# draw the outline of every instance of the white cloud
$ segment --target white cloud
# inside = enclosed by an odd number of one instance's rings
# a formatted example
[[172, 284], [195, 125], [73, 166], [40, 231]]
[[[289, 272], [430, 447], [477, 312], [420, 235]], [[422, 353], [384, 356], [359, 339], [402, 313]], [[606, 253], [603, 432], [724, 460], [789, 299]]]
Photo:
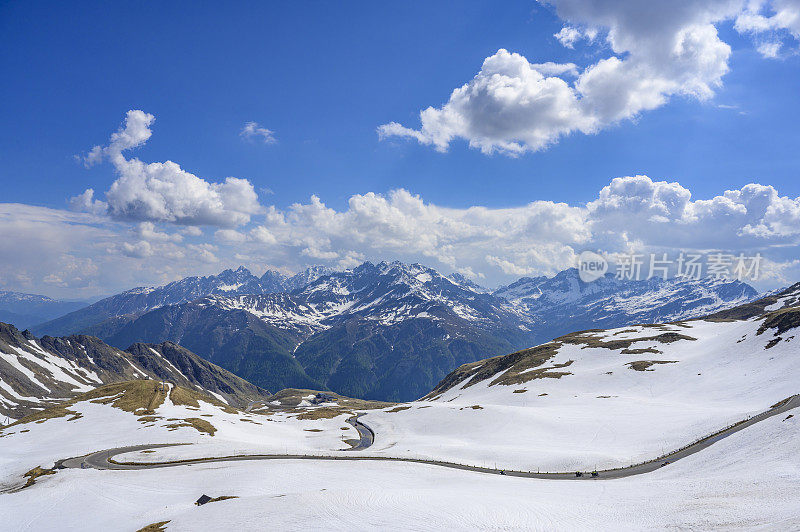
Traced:
[[574, 265], [575, 257], [586, 248], [612, 254], [634, 251], [643, 253], [718, 250], [733, 253], [760, 253], [765, 257], [766, 277], [772, 286], [800, 279], [800, 198], [783, 197], [774, 187], [752, 184], [699, 200], [682, 184], [637, 175], [612, 179], [587, 205], [537, 201], [511, 208], [452, 208], [433, 204], [401, 188], [386, 194], [369, 193], [352, 195], [343, 209], [334, 209], [315, 196], [284, 209], [269, 207], [262, 216], [237, 230], [226, 228], [193, 236], [191, 242], [184, 242], [187, 229], [142, 222], [130, 226], [102, 216], [14, 204], [0, 204], [0, 249], [8, 250], [0, 267], [0, 287], [52, 293], [54, 289], [71, 296], [100, 292], [109, 293], [144, 284], [161, 284], [186, 275], [206, 275], [244, 263], [258, 270], [270, 267], [292, 272], [317, 263], [346, 269], [366, 260], [398, 260], [424, 263], [448, 273], [456, 271], [490, 285], [513, 281], [520, 276], [552, 273]]
[[182, 228], [181, 227], [181, 232], [187, 236], [196, 237], [202, 236], [203, 232], [201, 228], [194, 226], [187, 226]]
[[154, 253], [153, 247], [148, 241], [140, 241], [132, 244], [126, 242], [122, 244], [122, 252], [127, 256], [135, 258], [144, 258], [151, 257]]
[[[445, 104], [438, 108], [430, 107], [420, 112], [421, 128], [413, 129], [392, 121], [377, 128], [380, 138], [396, 136], [412, 138], [439, 151], [446, 151], [453, 140], [460, 138], [487, 154], [498, 152], [513, 156], [546, 148], [564, 136], [577, 132], [592, 134], [666, 104], [672, 96], [682, 95], [701, 100], [711, 98], [728, 70], [730, 47], [719, 38], [716, 25], [735, 16], [742, 10], [742, 1], [722, 0], [655, 2], [604, 0], [556, 0], [549, 2], [566, 25], [554, 37], [571, 49], [580, 38], [610, 47], [611, 55], [591, 64], [579, 73], [565, 67], [562, 71], [531, 63], [522, 55], [502, 49], [485, 59], [479, 72], [472, 80], [453, 91]], [[578, 73], [574, 82], [564, 78]]]
[[575, 27], [569, 26], [564, 26], [560, 31], [553, 35], [563, 46], [571, 49], [574, 48], [575, 43], [583, 37], [583, 33]]
[[748, 4], [746, 10], [736, 18], [735, 29], [741, 33], [752, 35], [756, 42], [757, 49], [765, 58], [778, 58], [785, 41], [790, 39], [796, 42], [800, 39], [800, 0], [751, 0]]
[[152, 133], [149, 127], [154, 120], [154, 116], [137, 110], [128, 111], [123, 127], [111, 136], [109, 143], [106, 147], [95, 146], [86, 158], [87, 162], [96, 163], [106, 159], [111, 161], [119, 176], [105, 194], [105, 203], [93, 199], [94, 192], [90, 189], [70, 200], [71, 206], [96, 212], [105, 206], [110, 217], [117, 220], [159, 222], [165, 222], [183, 225], [206, 225], [222, 227], [235, 227], [248, 223], [252, 215], [262, 212], [254, 186], [245, 179], [229, 177], [220, 183], [209, 182], [183, 169], [175, 162], [145, 163], [136, 158], [126, 159], [122, 152], [141, 145], [149, 139]]
[[0, 249], [5, 250], [0, 266], [0, 288], [63, 297], [87, 297], [118, 292], [135, 286], [161, 284], [189, 275], [218, 273], [218, 259], [215, 255], [216, 248], [206, 243], [195, 246], [181, 246], [180, 235], [170, 235], [145, 222], [132, 227], [113, 221], [106, 217], [21, 204], [0, 203]]
[[107, 212], [108, 206], [106, 202], [94, 199], [94, 189], [89, 188], [82, 193], [69, 199], [69, 204], [71, 209], [78, 212], [86, 212], [94, 214], [103, 214]]
[[238, 243], [246, 241], [247, 235], [231, 229], [222, 229], [215, 232], [215, 238], [220, 241], [224, 243]]
[[149, 242], [181, 242], [183, 239], [182, 235], [175, 233], [160, 232], [152, 222], [141, 222], [134, 228], [133, 232], [137, 237]]
[[800, 200], [779, 195], [773, 187], [753, 184], [706, 199], [693, 200], [690, 191], [679, 183], [653, 180], [646, 176], [618, 177], [600, 191], [596, 199], [583, 206], [541, 201], [515, 208], [493, 209], [477, 206], [464, 209], [452, 209], [431, 204], [401, 188], [386, 195], [372, 193], [353, 195], [344, 210], [332, 209], [315, 196], [307, 203], [293, 205], [284, 212], [271, 207], [264, 223], [250, 230], [247, 240], [237, 245], [237, 251], [251, 257], [285, 264], [292, 269], [320, 261], [331, 265], [352, 264], [354, 256], [372, 260], [393, 259], [426, 263], [446, 271], [467, 271], [475, 278], [484, 278], [488, 284], [510, 281], [515, 276], [554, 272], [573, 265], [576, 255], [585, 249], [600, 249], [612, 254], [634, 250], [727, 250], [733, 252], [762, 252], [774, 259], [775, 264], [783, 264], [800, 243]]
[[252, 140], [258, 138], [265, 144], [271, 144], [277, 142], [273, 131], [262, 127], [256, 122], [247, 122], [240, 132], [240, 136], [245, 139]]

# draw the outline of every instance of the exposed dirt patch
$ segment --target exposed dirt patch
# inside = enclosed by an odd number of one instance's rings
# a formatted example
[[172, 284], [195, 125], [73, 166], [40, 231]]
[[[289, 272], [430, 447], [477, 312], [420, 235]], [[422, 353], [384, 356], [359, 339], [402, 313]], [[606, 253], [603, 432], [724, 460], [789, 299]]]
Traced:
[[163, 532], [167, 529], [165, 527], [171, 520], [167, 520], [161, 522], [153, 523], [142, 528], [136, 532]]
[[677, 361], [671, 361], [649, 360], [642, 360], [638, 361], [630, 362], [626, 364], [630, 369], [637, 371], [655, 371], [652, 369], [648, 369], [652, 366], [659, 364], [664, 364], [677, 363]]
[[199, 401], [209, 403], [221, 409], [227, 413], [236, 414], [238, 410], [216, 399], [204, 394], [185, 388], [173, 386], [169, 395], [173, 404], [196, 408], [200, 408]]
[[296, 416], [296, 419], [303, 420], [330, 419], [349, 412], [342, 409], [331, 407], [322, 407], [320, 408], [310, 409], [303, 412]]
[[603, 338], [591, 335], [591, 332], [583, 331], [585, 332], [574, 333], [560, 337], [556, 341], [576, 345], [583, 345], [582, 349], [589, 348], [604, 348], [614, 350], [630, 349], [633, 344], [641, 342], [654, 342], [668, 344], [682, 340], [691, 341], [696, 341], [697, 339], [693, 337], [672, 331], [662, 333], [654, 336], [650, 336], [620, 340], [604, 340]]
[[767, 329], [772, 329], [776, 330], [776, 335], [780, 335], [792, 329], [800, 327], [800, 308], [796, 307], [782, 309], [768, 313], [757, 331], [757, 335], [764, 333]]
[[206, 504], [216, 502], [218, 502], [231, 499], [240, 498], [237, 496], [218, 496], [220, 497], [215, 497], [210, 499]]
[[205, 433], [213, 437], [217, 429], [208, 421], [200, 418], [187, 418], [178, 423], [169, 424], [165, 426], [171, 430], [176, 430], [183, 427], [190, 427], [195, 428], [198, 432]]
[[[551, 342], [531, 348], [515, 352], [508, 355], [503, 355], [472, 363], [464, 364], [446, 376], [425, 398], [433, 399], [462, 382], [467, 380], [463, 387], [465, 389], [477, 383], [497, 375], [504, 371], [508, 373], [495, 379], [490, 385], [499, 384], [511, 384], [515, 382], [501, 382], [504, 376], [508, 376], [510, 381], [523, 370], [542, 366], [556, 355], [562, 343]], [[517, 383], [526, 382], [524, 380]]]
[[151, 409], [160, 405], [163, 401], [165, 396], [159, 390], [159, 382], [150, 380], [140, 380], [111, 384], [102, 386], [59, 404], [29, 415], [8, 426], [13, 426], [33, 422], [42, 423], [49, 419], [71, 416], [68, 420], [72, 421], [82, 418], [81, 414], [69, 409], [78, 402], [85, 401], [101, 404], [108, 404], [116, 408], [141, 416], [150, 415], [154, 413]]
[[490, 383], [490, 386], [497, 384], [507, 385], [522, 384], [535, 379], [552, 378], [558, 379], [566, 375], [570, 375], [572, 372], [554, 371], [555, 370], [569, 366], [575, 361], [570, 360], [560, 364], [554, 364], [551, 366], [540, 367], [535, 369], [527, 368], [527, 370], [518, 371], [516, 367], [511, 369]]
[[267, 408], [275, 408], [268, 402], [277, 401], [281, 408], [290, 407], [297, 407], [303, 399], [309, 396], [315, 396], [320, 393], [334, 397], [338, 406], [344, 410], [348, 410], [355, 409], [359, 410], [380, 409], [394, 405], [396, 403], [377, 401], [356, 399], [340, 395], [333, 392], [304, 389], [287, 388], [278, 392], [271, 397], [265, 406]]
[[52, 475], [56, 474], [56, 471], [53, 469], [44, 469], [40, 466], [36, 466], [36, 467], [27, 472], [22, 476], [28, 479], [22, 489], [29, 487], [35, 483], [36, 479], [43, 476]]
[[412, 408], [409, 406], [399, 406], [385, 411], [388, 413], [393, 413], [398, 412]]
[[778, 337], [771, 340], [766, 344], [765, 349], [769, 349], [773, 347], [782, 341], [782, 337]]
[[514, 393], [525, 393], [529, 390], [525, 389], [517, 389], [512, 392]]
[[627, 348], [622, 350], [620, 354], [630, 354], [635, 355], [649, 353], [658, 354], [662, 354], [662, 351], [651, 347], [645, 348]]

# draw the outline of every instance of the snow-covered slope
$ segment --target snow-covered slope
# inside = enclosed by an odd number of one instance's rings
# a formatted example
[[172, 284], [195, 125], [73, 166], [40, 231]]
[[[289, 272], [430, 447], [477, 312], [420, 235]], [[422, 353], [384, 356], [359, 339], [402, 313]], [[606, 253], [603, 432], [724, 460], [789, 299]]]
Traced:
[[27, 331], [21, 332], [11, 325], [0, 323], [0, 415], [17, 419], [25, 415], [104, 384], [142, 378], [162, 379], [211, 394], [227, 402], [240, 405], [268, 396], [268, 392], [257, 387], [221, 368], [202, 359], [193, 353], [173, 343], [149, 344], [135, 343], [125, 351], [111, 347], [94, 337], [79, 335], [62, 338], [45, 337], [37, 338]]
[[[267, 527], [279, 530], [517, 530], [797, 530], [800, 526], [797, 509], [800, 480], [800, 417], [785, 420], [772, 418], [720, 442], [698, 454], [647, 475], [612, 481], [586, 482], [536, 480], [453, 470], [418, 464], [298, 460], [215, 463], [140, 471], [103, 471], [71, 469], [38, 479], [35, 485], [21, 491], [0, 496], [0, 518], [10, 530], [134, 530], [163, 521], [168, 532], [218, 530], [262, 530]], [[197, 507], [192, 503], [202, 494], [237, 497]], [[41, 449], [26, 455], [28, 464], [37, 462]], [[48, 456], [60, 456], [58, 443], [53, 443], [56, 450]], [[319, 433], [301, 432], [301, 438]]]
[[[8, 530], [136, 530], [158, 522], [169, 531], [296, 529], [351, 530], [453, 530], [476, 529], [521, 530], [636, 530], [797, 529], [800, 480], [800, 422], [798, 416], [785, 419], [776, 416], [735, 434], [694, 455], [648, 474], [611, 481], [550, 481], [484, 474], [420, 464], [368, 461], [269, 460], [196, 464], [139, 471], [99, 471], [91, 469], [67, 469], [37, 478], [34, 485], [15, 491], [24, 481], [21, 475], [37, 466], [51, 467], [56, 460], [108, 448], [140, 443], [177, 442], [193, 444], [170, 450], [199, 448], [222, 456], [250, 451], [319, 454], [340, 453], [343, 418], [303, 420], [295, 413], [264, 415], [230, 412], [210, 400], [198, 400], [196, 407], [169, 398], [150, 416], [137, 416], [107, 404], [83, 401], [68, 407], [78, 414], [7, 428], [0, 433], [0, 491], [13, 489], [0, 494], [0, 521]], [[204, 419], [215, 428], [213, 436], [195, 429], [187, 419]], [[198, 507], [193, 504], [202, 494], [229, 498]], [[152, 453], [125, 454], [126, 461], [153, 461]]]
[[[186, 447], [170, 448], [170, 452], [208, 456], [223, 456], [238, 453], [304, 453], [327, 452], [349, 448], [344, 440], [358, 437], [356, 430], [345, 422], [349, 415], [345, 410], [330, 416], [303, 416], [304, 409], [290, 409], [257, 413], [231, 407], [218, 399], [193, 389], [167, 384], [164, 392], [159, 381], [139, 380], [106, 385], [75, 397], [60, 408], [34, 414], [0, 430], [0, 485], [6, 487], [15, 483], [23, 473], [38, 465], [50, 468], [56, 460], [76, 456], [103, 449], [130, 445], [160, 443], [191, 443]], [[141, 454], [138, 459], [147, 459], [147, 454]]]
[[408, 409], [371, 413], [365, 418], [380, 436], [371, 451], [400, 456], [417, 456], [527, 470], [556, 471], [617, 467], [661, 455], [759, 412], [800, 391], [800, 283], [780, 294], [727, 311], [710, 318], [657, 325], [648, 325], [574, 333], [530, 349], [461, 366], [442, 381], [424, 400], [408, 404]]

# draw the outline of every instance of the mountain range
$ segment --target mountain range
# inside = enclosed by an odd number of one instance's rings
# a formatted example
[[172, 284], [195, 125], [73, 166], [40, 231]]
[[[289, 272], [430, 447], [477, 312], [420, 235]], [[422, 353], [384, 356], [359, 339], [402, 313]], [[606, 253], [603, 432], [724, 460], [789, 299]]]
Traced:
[[226, 270], [217, 276], [191, 277], [156, 288], [137, 288], [109, 298], [34, 328], [37, 334], [61, 335], [78, 333], [95, 336], [122, 350], [137, 342], [156, 343], [173, 342], [265, 389], [291, 387], [329, 389], [348, 396], [394, 401], [410, 400], [424, 395], [446, 374], [462, 364], [528, 347], [576, 330], [693, 318], [751, 301], [758, 292], [745, 283], [710, 278], [633, 281], [617, 279], [611, 274], [592, 283], [583, 283], [574, 268], [550, 277], [525, 278], [491, 292], [459, 275], [445, 276], [433, 269], [417, 264], [366, 262], [351, 270], [337, 271], [316, 267], [290, 277], [271, 271], [258, 278], [244, 268]]
[[46, 336], [38, 339], [28, 331], [20, 331], [10, 324], [0, 323], [0, 414], [16, 419], [58, 403], [101, 385], [139, 379], [163, 380], [211, 395], [222, 401], [235, 406], [244, 407], [251, 401], [260, 400], [270, 397], [268, 392], [209, 362], [180, 346], [169, 342], [154, 344], [135, 343], [123, 351], [112, 347], [92, 336], [76, 335], [60, 338]]
[[23, 328], [30, 327], [85, 307], [88, 303], [81, 301], [73, 301], [57, 300], [41, 295], [23, 293], [7, 291], [0, 291], [0, 321], [14, 323]]

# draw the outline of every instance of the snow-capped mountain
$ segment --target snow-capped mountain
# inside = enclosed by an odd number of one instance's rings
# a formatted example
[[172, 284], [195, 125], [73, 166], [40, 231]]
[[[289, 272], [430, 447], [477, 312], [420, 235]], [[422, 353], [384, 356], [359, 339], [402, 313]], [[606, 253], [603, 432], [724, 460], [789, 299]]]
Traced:
[[492, 290], [478, 284], [459, 273], [455, 272], [447, 276], [447, 278], [456, 284], [463, 287], [473, 291], [477, 293], [491, 293]]
[[373, 264], [367, 261], [357, 268], [324, 276], [296, 291], [292, 294], [304, 300], [329, 323], [345, 318], [357, 317], [377, 321], [385, 326], [416, 318], [445, 319], [449, 315], [480, 325], [490, 326], [499, 322], [515, 319], [505, 304], [493, 297], [475, 292], [472, 288], [457, 283], [433, 269], [417, 264], [405, 264], [398, 262]]
[[[290, 291], [311, 281], [330, 271], [324, 267], [313, 267], [290, 277], [275, 271], [268, 271], [260, 278], [256, 277], [246, 268], [240, 267], [235, 270], [227, 269], [217, 275], [188, 277], [159, 287], [138, 287], [108, 298], [32, 328], [37, 334], [62, 335], [83, 331], [106, 320], [124, 316], [131, 318], [161, 307], [183, 303], [214, 294], [236, 295], [241, 294], [264, 294]], [[113, 320], [118, 324], [120, 320]]]
[[246, 406], [248, 401], [267, 397], [268, 393], [178, 345], [171, 343], [151, 344], [135, 343], [125, 351], [114, 348], [91, 336], [77, 335], [61, 338], [47, 337], [37, 338], [27, 331], [21, 332], [13, 326], [0, 322], [0, 415], [18, 418], [104, 384], [144, 378], [167, 380], [185, 387], [201, 390], [231, 404]]
[[523, 278], [513, 284], [499, 288], [492, 294], [505, 300], [530, 322], [530, 327], [535, 330], [546, 330], [551, 336], [539, 335], [536, 339], [544, 341], [556, 335], [588, 328], [609, 328], [628, 324], [668, 322], [706, 315], [754, 300], [758, 295], [757, 291], [747, 284], [736, 280], [715, 279], [708, 277], [698, 279], [678, 278], [663, 279], [655, 278], [639, 281], [618, 279], [612, 273], [591, 283], [581, 282], [577, 270], [573, 268], [561, 272], [552, 277]]

